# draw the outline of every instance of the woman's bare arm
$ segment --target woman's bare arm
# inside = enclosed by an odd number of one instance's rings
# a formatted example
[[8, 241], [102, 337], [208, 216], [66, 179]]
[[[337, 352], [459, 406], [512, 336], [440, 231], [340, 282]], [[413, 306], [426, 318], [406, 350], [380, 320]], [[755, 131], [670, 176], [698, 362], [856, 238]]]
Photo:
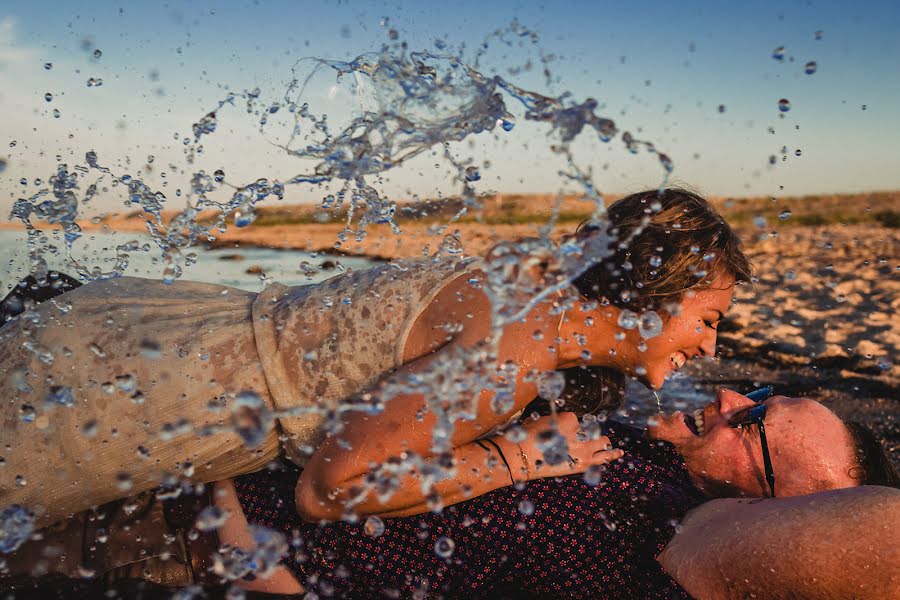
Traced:
[[[529, 480], [582, 473], [592, 466], [605, 464], [622, 456], [622, 450], [611, 448], [609, 437], [603, 436], [593, 439], [578, 438], [579, 422], [575, 413], [559, 413], [555, 419], [550, 416], [526, 422], [523, 428], [526, 438], [517, 444], [499, 435], [477, 442], [471, 442], [454, 449], [453, 455], [456, 466], [455, 477], [437, 482], [430, 490], [430, 496], [438, 498], [441, 506], [449, 506], [486, 493], [493, 490]], [[422, 491], [418, 472], [400, 479], [398, 488], [387, 501], [381, 501], [376, 494], [369, 494], [365, 500], [352, 508], [357, 516], [377, 514], [383, 517], [411, 516], [434, 510], [434, 506]], [[569, 454], [573, 460], [554, 465], [540, 463], [541, 454], [538, 441], [540, 433], [554, 428], [568, 439]], [[305, 502], [319, 502], [312, 494], [300, 498], [299, 490], [302, 484], [298, 484], [298, 511], [303, 519], [314, 520], [340, 518], [341, 503], [306, 505]], [[523, 454], [528, 460], [528, 464], [523, 463]]]
[[874, 486], [863, 486], [787, 498], [763, 499], [720, 499], [709, 502], [689, 512], [678, 532], [658, 558], [663, 567], [692, 596], [700, 600], [757, 597], [771, 599], [870, 599], [884, 600], [900, 598], [900, 490]]
[[[310, 459], [299, 481], [296, 494], [298, 509], [306, 519], [338, 519], [372, 469], [391, 459], [410, 455], [425, 458], [434, 457], [432, 434], [437, 421], [433, 412], [425, 410], [427, 398], [421, 393], [409, 391], [381, 399], [376, 396], [385, 390], [416, 378], [437, 376], [474, 382], [473, 373], [461, 371], [460, 358], [482, 351], [485, 339], [491, 334], [490, 305], [485, 294], [461, 280], [439, 293], [421, 320], [427, 324], [429, 343], [419, 345], [426, 353], [385, 378], [372, 395], [385, 402], [380, 413], [353, 412], [346, 415], [341, 432], [329, 437]], [[497, 353], [474, 362], [491, 375], [506, 362], [517, 364], [514, 393], [508, 406], [498, 412], [491, 404], [495, 391], [475, 387], [465, 392], [471, 417], [455, 421], [450, 439], [453, 460], [461, 471], [481, 466], [483, 449], [467, 445], [510, 419], [537, 395], [537, 386], [531, 376], [535, 373], [553, 370], [557, 364], [555, 354], [548, 349], [557, 334], [558, 317], [549, 315], [549, 304], [537, 306], [524, 320], [507, 326], [499, 342]], [[412, 507], [426, 504], [417, 474], [401, 478], [399, 489], [384, 503], [371, 498], [356, 507], [357, 513], [406, 514]], [[481, 468], [477, 475], [442, 482], [440, 492], [449, 498], [476, 495], [506, 484], [496, 472], [485, 478]], [[451, 398], [429, 398], [447, 401]]]

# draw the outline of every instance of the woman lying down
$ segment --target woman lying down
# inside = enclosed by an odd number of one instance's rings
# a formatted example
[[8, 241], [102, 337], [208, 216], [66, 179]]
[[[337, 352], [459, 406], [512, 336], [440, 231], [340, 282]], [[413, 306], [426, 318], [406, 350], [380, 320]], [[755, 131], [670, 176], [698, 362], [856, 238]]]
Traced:
[[[357, 522], [316, 523], [305, 520], [329, 507], [304, 506], [296, 491], [301, 472], [289, 464], [212, 485], [212, 502], [228, 517], [215, 522], [213, 541], [203, 531], [216, 510], [203, 511], [188, 536], [170, 536], [168, 576], [157, 571], [157, 581], [170, 584], [232, 580], [236, 586], [259, 592], [345, 598], [900, 598], [900, 496], [897, 473], [870, 432], [840, 419], [814, 400], [776, 396], [759, 402], [724, 389], [702, 412], [690, 417], [677, 413], [662, 418], [644, 432], [609, 420], [603, 426], [625, 455], [607, 465], [600, 482], [589, 476], [536, 478], [534, 457], [501, 454], [487, 443], [484, 460], [462, 467], [502, 473], [515, 483], [435, 512], [384, 519], [362, 514]], [[88, 548], [111, 544], [110, 514], [97, 516], [77, 532], [95, 539], [66, 540], [66, 531], [27, 543], [8, 559], [8, 570], [24, 574], [37, 568], [104, 576], [114, 564], [86, 566]], [[133, 546], [152, 544], [150, 527], [132, 529]], [[572, 413], [559, 414], [561, 430], [573, 432], [580, 427]], [[535, 432], [547, 428], [549, 416], [527, 424]], [[192, 547], [194, 557], [177, 552], [182, 539]], [[136, 562], [127, 572], [149, 574], [152, 570]], [[19, 582], [17, 598], [35, 589]], [[578, 436], [569, 436], [573, 455], [577, 455]], [[527, 468], [533, 473], [529, 481], [519, 481]], [[174, 571], [188, 574], [186, 579], [171, 578]]]

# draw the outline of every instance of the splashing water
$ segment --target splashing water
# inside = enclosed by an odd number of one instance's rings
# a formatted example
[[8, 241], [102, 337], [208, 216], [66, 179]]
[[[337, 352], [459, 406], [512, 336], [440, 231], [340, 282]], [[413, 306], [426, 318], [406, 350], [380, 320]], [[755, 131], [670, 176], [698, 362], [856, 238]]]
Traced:
[[246, 447], [251, 448], [259, 447], [264, 441], [274, 422], [274, 417], [263, 399], [257, 394], [250, 390], [244, 390], [236, 395], [232, 403], [231, 418], [233, 429], [242, 439]]
[[[506, 105], [507, 96], [525, 108], [523, 119], [547, 124], [554, 151], [566, 158], [571, 172], [563, 175], [582, 186], [586, 198], [597, 203], [596, 216], [603, 214], [603, 201], [591, 182], [591, 176], [577, 166], [570, 152], [570, 143], [584, 131], [592, 131], [601, 141], [610, 142], [619, 132], [613, 120], [595, 114], [599, 102], [591, 98], [578, 103], [566, 93], [554, 98], [524, 89], [498, 75], [488, 77], [453, 54], [408, 51], [401, 42], [385, 46], [379, 53], [361, 55], [350, 62], [304, 58], [294, 66], [294, 77], [279, 102], [263, 101], [259, 89], [229, 94], [192, 126], [194, 140], [186, 139], [188, 163], [193, 163], [204, 139], [217, 133], [220, 114], [245, 101], [248, 113], [259, 115], [259, 132], [268, 134], [269, 116], [280, 111], [289, 114], [293, 123], [286, 140], [272, 142], [296, 160], [311, 163], [311, 167], [281, 182], [262, 178], [238, 187], [226, 183], [221, 168], [211, 175], [202, 170], [192, 173], [188, 194], [189, 204], [166, 224], [161, 216], [168, 197], [131, 175], [114, 175], [92, 150], [85, 154], [86, 167], [77, 166], [74, 173], [61, 163], [51, 181], [53, 188], [17, 202], [11, 216], [22, 221], [28, 230], [31, 273], [43, 281], [43, 253], [51, 248], [45, 236], [32, 228], [32, 217], [63, 227], [68, 260], [84, 281], [120, 276], [128, 266], [128, 253], [143, 250], [129, 245], [118, 246], [116, 263], [109, 272], [80, 264], [71, 254], [72, 244], [82, 233], [76, 221], [79, 204], [87, 204], [97, 192], [97, 183], [89, 185], [80, 201], [76, 194], [80, 177], [95, 171], [112, 178], [113, 185], [127, 190], [125, 205], [143, 209], [148, 232], [162, 254], [164, 281], [172, 282], [183, 274], [185, 249], [199, 242], [214, 239], [217, 231], [227, 231], [226, 217], [233, 216], [237, 228], [254, 223], [257, 204], [271, 197], [284, 198], [286, 185], [314, 187], [335, 182], [341, 187], [331, 208], [338, 211], [346, 201], [346, 229], [338, 238], [365, 237], [367, 224], [384, 223], [401, 233], [393, 220], [396, 204], [373, 187], [372, 181], [432, 148], [444, 147], [444, 158], [459, 167], [463, 213], [480, 209], [480, 202], [471, 184], [481, 179], [477, 167], [459, 165], [448, 152], [448, 145], [499, 128], [510, 132], [517, 121]], [[313, 75], [322, 68], [336, 71], [338, 79], [355, 78], [362, 113], [339, 131], [331, 131], [325, 116], [315, 117], [305, 99], [306, 88]], [[626, 131], [621, 138], [630, 153], [642, 148], [657, 155], [665, 174], [673, 170], [672, 160], [648, 142], [637, 140]], [[199, 211], [212, 209], [217, 214], [205, 224], [198, 222]], [[214, 200], [216, 190], [232, 188], [229, 200]], [[311, 63], [313, 71], [301, 82], [297, 70]], [[526, 38], [532, 33], [516, 24], [510, 27], [515, 34]], [[49, 192], [54, 199], [40, 201]]]
[[34, 515], [27, 509], [18, 505], [11, 505], [0, 511], [0, 552], [5, 553], [9, 553], [13, 552], [21, 546], [31, 535], [34, 529]]
[[212, 572], [227, 581], [232, 581], [240, 579], [252, 574], [262, 577], [268, 577], [278, 565], [280, 560], [287, 552], [289, 547], [285, 537], [282, 533], [258, 525], [250, 524], [249, 529], [253, 545], [251, 549], [245, 549], [233, 547], [223, 547], [213, 555], [213, 561]]
[[435, 543], [434, 550], [437, 555], [442, 558], [449, 559], [455, 551], [455, 544], [453, 540], [442, 535]]
[[[605, 204], [589, 169], [581, 168], [572, 150], [573, 142], [585, 134], [607, 144], [620, 135], [615, 121], [595, 113], [600, 105], [596, 99], [576, 100], [567, 92], [553, 98], [524, 88], [500, 76], [479, 72], [477, 57], [472, 66], [449, 52], [409, 51], [399, 41], [349, 61], [303, 59], [294, 66], [292, 81], [277, 101], [264, 100], [259, 89], [229, 94], [192, 125], [192, 137], [183, 138], [188, 165], [194, 164], [206, 143], [220, 133], [219, 121], [223, 114], [243, 106], [256, 119], [259, 133], [303, 167], [282, 181], [261, 177], [240, 185], [230, 182], [225, 169], [193, 171], [186, 189], [187, 206], [167, 221], [162, 217], [170, 198], [131, 174], [116, 174], [93, 150], [85, 152], [83, 165], [59, 164], [49, 187], [15, 203], [11, 215], [26, 225], [31, 274], [42, 284], [48, 283], [49, 271], [45, 256], [56, 250], [33, 219], [62, 228], [67, 261], [83, 281], [117, 277], [127, 271], [130, 253], [159, 250], [165, 283], [175, 283], [190, 263], [189, 248], [227, 231], [229, 216], [239, 229], [255, 222], [258, 204], [270, 199], [284, 199], [287, 188], [317, 189], [327, 183], [339, 189], [322, 200], [321, 208], [330, 214], [345, 214], [344, 228], [337, 240], [364, 239], [369, 225], [384, 224], [400, 235], [395, 219], [397, 204], [376, 188], [382, 177], [428, 151], [435, 151], [456, 170], [461, 208], [439, 232], [467, 213], [481, 212], [483, 202], [472, 185], [481, 179], [481, 169], [470, 160], [459, 160], [451, 150], [453, 145], [498, 129], [513, 135], [518, 119], [544, 126], [551, 150], [566, 162], [562, 178], [579, 186], [583, 198], [593, 203], [594, 233], [558, 244], [550, 238], [559, 213], [559, 201], [538, 237], [497, 246], [484, 262], [484, 280], [478, 282], [490, 301], [492, 329], [498, 333], [557, 292], [565, 292], [578, 276], [611, 254], [610, 239], [604, 226]], [[492, 407], [498, 415], [510, 411], [516, 377], [515, 364], [494, 368], [500, 337], [496, 333], [475, 349], [447, 349], [446, 368], [438, 373], [423, 372], [395, 378], [382, 392], [381, 406], [348, 403], [326, 415], [326, 430], [338, 431], [342, 414], [353, 410], [379, 411], [390, 398], [413, 391], [424, 395], [427, 409], [435, 418], [430, 459], [407, 452], [405, 459], [379, 465], [347, 505], [348, 512], [371, 493], [386, 501], [406, 475], [416, 472], [426, 495], [439, 480], [455, 476], [451, 438], [456, 421], [475, 419], [480, 389], [495, 392]], [[77, 223], [80, 207], [90, 204], [105, 180], [126, 194], [124, 205], [142, 210], [152, 246], [131, 242], [116, 246], [116, 262], [107, 272], [79, 261], [71, 251], [83, 232]], [[325, 115], [315, 116], [305, 97], [312, 75], [324, 70], [355, 82], [361, 113], [340, 129], [333, 129]], [[253, 392], [243, 391], [232, 399], [229, 429], [238, 433], [248, 449], [260, 447], [278, 417], [316, 411], [315, 406], [276, 414]], [[255, 534], [256, 550], [229, 549], [217, 555], [215, 573], [230, 580], [267, 570], [284, 552], [284, 536], [259, 529]], [[675, 163], [653, 144], [624, 131], [620, 138], [627, 152], [656, 155], [665, 182]], [[619, 327], [639, 330], [644, 339], [658, 335], [662, 324], [656, 313], [640, 315], [622, 310]], [[539, 442], [547, 464], [559, 464], [568, 458], [566, 439], [553, 430]], [[554, 407], [564, 382], [559, 374], [539, 375], [541, 393]], [[525, 265], [539, 262], [544, 266], [544, 282], [539, 286], [529, 279]], [[137, 384], [129, 374], [115, 380], [119, 391], [134, 393]], [[191, 423], [174, 423], [163, 430], [169, 437], [191, 432]], [[160, 345], [145, 339], [140, 349], [149, 359], [161, 356]], [[434, 548], [440, 556], [451, 557], [454, 542], [443, 537]], [[179, 495], [184, 487], [174, 479], [162, 494]], [[366, 532], [377, 537], [384, 526], [367, 520]], [[285, 117], [291, 124], [287, 133], [272, 130]], [[214, 528], [219, 518], [206, 514], [202, 526]], [[561, 310], [573, 307], [575, 298], [562, 297]], [[463, 252], [449, 244], [443, 249], [452, 255]], [[302, 67], [313, 67], [305, 78], [298, 75]], [[70, 395], [54, 402], [69, 405]], [[99, 177], [85, 186], [88, 175]]]

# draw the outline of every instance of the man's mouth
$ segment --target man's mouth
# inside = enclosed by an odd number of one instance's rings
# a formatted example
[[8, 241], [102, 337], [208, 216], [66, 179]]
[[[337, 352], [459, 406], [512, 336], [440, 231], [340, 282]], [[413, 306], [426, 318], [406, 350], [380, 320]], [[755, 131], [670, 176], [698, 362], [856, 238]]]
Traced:
[[675, 369], [679, 369], [687, 362], [687, 358], [685, 354], [680, 351], [673, 354], [670, 359]]
[[691, 415], [685, 414], [683, 418], [686, 426], [695, 436], [702, 437], [705, 433], [705, 421], [702, 409], [697, 409]]

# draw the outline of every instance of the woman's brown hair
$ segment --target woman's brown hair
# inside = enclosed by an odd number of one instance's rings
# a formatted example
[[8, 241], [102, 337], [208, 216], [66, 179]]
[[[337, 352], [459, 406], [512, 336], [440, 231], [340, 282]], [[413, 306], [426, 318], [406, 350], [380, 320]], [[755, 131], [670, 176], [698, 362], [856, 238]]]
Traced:
[[[704, 287], [718, 273], [732, 274], [737, 282], [750, 282], [752, 274], [751, 263], [744, 253], [738, 236], [709, 202], [693, 192], [676, 188], [642, 191], [611, 203], [607, 212], [612, 254], [577, 278], [573, 283], [583, 297], [599, 300], [605, 299], [617, 307], [640, 311], [660, 308], [667, 302], [677, 302], [688, 289]], [[587, 236], [602, 225], [589, 222], [581, 224], [576, 231], [577, 237]]]
[[[574, 280], [573, 284], [583, 297], [634, 311], [662, 310], [664, 319], [668, 316], [666, 308], [679, 301], [688, 289], [700, 289], [707, 285], [719, 274], [730, 274], [739, 282], [750, 282], [752, 275], [752, 267], [735, 232], [709, 202], [693, 192], [676, 188], [648, 190], [627, 196], [611, 204], [607, 209], [608, 223], [584, 222], [576, 229], [576, 237], [585, 237], [605, 225], [610, 236], [612, 254]], [[567, 383], [562, 398], [565, 402], [562, 409], [583, 413], [616, 409], [624, 396], [625, 376], [615, 371], [593, 367], [576, 367], [565, 372]]]

